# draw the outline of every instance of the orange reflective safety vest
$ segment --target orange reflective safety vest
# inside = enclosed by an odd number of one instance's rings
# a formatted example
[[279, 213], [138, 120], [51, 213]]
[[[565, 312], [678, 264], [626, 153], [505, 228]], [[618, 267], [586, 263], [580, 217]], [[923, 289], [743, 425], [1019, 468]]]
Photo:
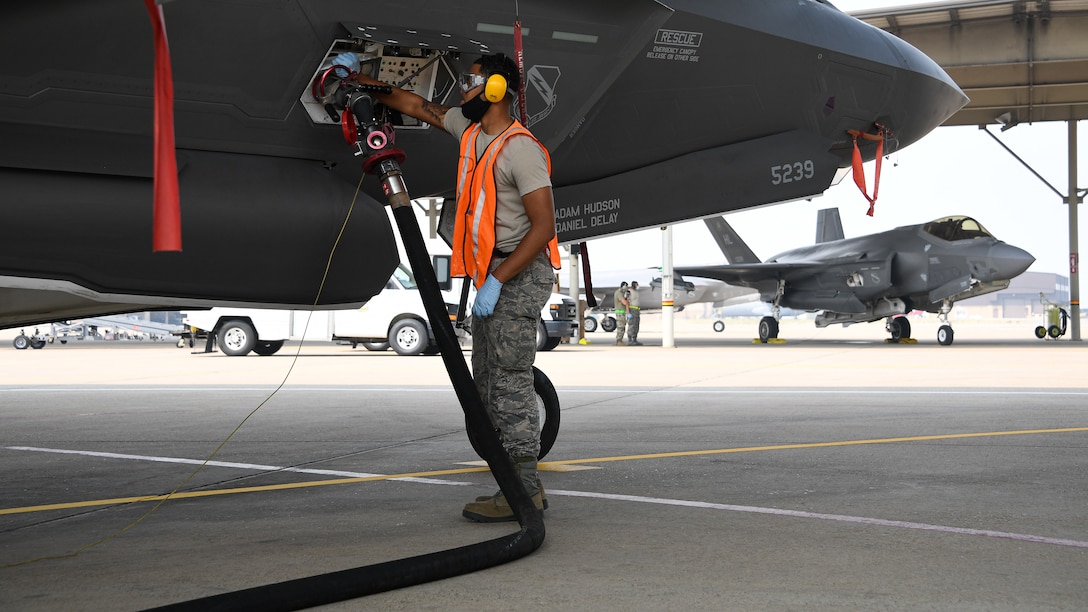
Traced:
[[[501, 148], [510, 137], [523, 135], [532, 138], [541, 148], [547, 161], [549, 175], [551, 170], [550, 156], [546, 148], [517, 120], [487, 146], [477, 162], [476, 138], [482, 128], [478, 122], [461, 134], [457, 190], [457, 212], [454, 229], [452, 250], [451, 275], [455, 277], [472, 277], [477, 290], [485, 283], [495, 246], [495, 219], [497, 204], [497, 189], [495, 183], [494, 166]], [[561, 267], [557, 239], [554, 234], [547, 247], [550, 262], [555, 270]]]

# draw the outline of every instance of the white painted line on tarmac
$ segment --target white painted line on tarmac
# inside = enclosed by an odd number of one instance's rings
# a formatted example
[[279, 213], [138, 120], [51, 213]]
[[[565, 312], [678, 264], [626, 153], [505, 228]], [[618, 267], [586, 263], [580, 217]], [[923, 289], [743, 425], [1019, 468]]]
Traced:
[[[603, 499], [608, 500], [770, 515], [896, 528], [995, 538], [1070, 547], [1088, 548], [1088, 541], [1084, 541], [981, 529], [965, 528], [876, 518], [761, 507], [606, 493], [548, 489], [549, 495]], [[8, 446], [8, 450], [67, 454], [107, 458], [197, 465], [204, 464], [203, 460], [76, 450], [18, 446]], [[356, 478], [371, 478], [383, 476], [378, 474], [331, 470], [323, 470], [231, 462], [207, 461], [208, 466], [255, 470], [277, 471]], [[471, 486], [475, 483], [415, 477], [389, 479], [407, 482], [461, 486]]]
[[[60, 454], [66, 454], [106, 458], [195, 465], [205, 465], [205, 460], [170, 457], [137, 455], [103, 452], [16, 446], [9, 446], [7, 450], [40, 452]], [[336, 470], [328, 470], [244, 463], [215, 461], [207, 461], [206, 465], [210, 467], [217, 467], [263, 471], [296, 473], [354, 478], [375, 478], [383, 476], [382, 474], [356, 472]], [[470, 486], [474, 483], [424, 478], [406, 477], [389, 479], [398, 481], [461, 486]]]
[[783, 516], [907, 529], [931, 531], [963, 535], [980, 536], [1054, 545], [1088, 548], [1088, 541], [1084, 541], [989, 530], [965, 528], [864, 517], [749, 506], [617, 494], [547, 489], [548, 495], [592, 498], [631, 502], [732, 511], [737, 512]]

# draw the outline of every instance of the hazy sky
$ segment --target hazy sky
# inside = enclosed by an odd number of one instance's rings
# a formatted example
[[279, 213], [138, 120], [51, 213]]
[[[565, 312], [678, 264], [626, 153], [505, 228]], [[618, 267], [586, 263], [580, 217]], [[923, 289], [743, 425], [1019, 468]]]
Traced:
[[[786, 203], [725, 215], [760, 259], [765, 259], [784, 250], [813, 243], [817, 209], [838, 206], [846, 237], [855, 236], [922, 222], [958, 213], [974, 217], [1000, 239], [1029, 251], [1037, 260], [1030, 270], [1068, 275], [1069, 241], [1068, 210], [1061, 198], [976, 126], [938, 128], [918, 142], [885, 158], [874, 218], [865, 215], [869, 205], [849, 176], [812, 201]], [[1068, 193], [1068, 128], [1066, 123], [1021, 124], [1004, 133], [990, 127], [999, 138], [1063, 194]], [[661, 266], [661, 230], [653, 229], [588, 242], [592, 266], [598, 270]], [[726, 263], [702, 221], [674, 225], [674, 265]], [[1088, 122], [1079, 122], [1079, 185], [1088, 185]], [[849, 11], [927, 3], [899, 1], [831, 1], [842, 10]], [[1088, 252], [1087, 209], [1080, 207], [1081, 252]], [[864, 165], [870, 194], [875, 163]]]

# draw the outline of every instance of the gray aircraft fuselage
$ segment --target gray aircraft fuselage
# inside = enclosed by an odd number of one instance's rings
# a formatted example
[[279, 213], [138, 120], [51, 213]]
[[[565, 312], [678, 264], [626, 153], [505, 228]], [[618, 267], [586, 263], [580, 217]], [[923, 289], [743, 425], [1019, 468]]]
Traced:
[[1025, 250], [998, 240], [976, 221], [968, 217], [954, 216], [865, 236], [837, 240], [789, 250], [760, 263], [698, 267], [678, 267], [677, 271], [689, 276], [702, 276], [758, 289], [762, 300], [798, 310], [821, 311], [816, 324], [868, 322], [916, 310], [947, 313], [954, 301], [1006, 288], [1009, 280], [1022, 273], [1035, 261]]
[[[375, 57], [383, 77], [443, 104], [458, 105], [455, 80], [482, 52], [513, 52], [513, 4], [507, 0], [360, 2], [353, 0], [296, 0], [259, 4], [243, 0], [191, 0], [162, 3], [173, 71], [175, 130], [181, 202], [182, 251], [151, 253], [154, 66], [152, 27], [143, 3], [126, 0], [8, 5], [0, 30], [0, 228], [0, 327], [112, 312], [221, 305], [340, 308], [358, 305], [381, 290], [399, 258], [378, 183], [367, 177], [355, 199], [362, 172], [337, 120], [315, 98], [315, 79], [339, 50]], [[917, 141], [965, 104], [965, 95], [934, 62], [898, 38], [815, 0], [719, 0], [521, 1], [520, 18], [525, 27], [526, 108], [529, 127], [552, 153], [557, 231], [561, 242], [571, 242], [822, 193], [840, 168], [849, 166], [854, 132], [888, 132], [888, 150]], [[390, 115], [412, 197], [451, 195], [454, 189], [457, 141], [444, 132]], [[861, 139], [862, 156], [872, 160], [876, 143]], [[327, 276], [321, 281], [334, 244], [337, 249]], [[343, 239], [336, 239], [351, 207]]]
[[[645, 311], [656, 311], [661, 309], [662, 289], [661, 270], [657, 268], [641, 268], [637, 269], [596, 271], [592, 273], [593, 291], [597, 301], [596, 310], [608, 312], [615, 309], [613, 297], [621, 282], [639, 282], [640, 308]], [[753, 297], [756, 293], [750, 288], [731, 286], [716, 280], [700, 278], [689, 280], [674, 274], [673, 285], [673, 296], [674, 306], [679, 310], [693, 303], [711, 303], [721, 306], [740, 296]], [[560, 279], [560, 292], [566, 294], [569, 290], [568, 283], [561, 274]]]

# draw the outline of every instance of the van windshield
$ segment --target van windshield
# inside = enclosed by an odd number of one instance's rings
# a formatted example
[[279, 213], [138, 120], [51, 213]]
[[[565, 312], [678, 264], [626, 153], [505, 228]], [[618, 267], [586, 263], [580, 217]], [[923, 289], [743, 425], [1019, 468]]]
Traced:
[[398, 264], [398, 267], [394, 270], [393, 277], [406, 289], [413, 290], [418, 288], [414, 277], [411, 271], [403, 264]]

